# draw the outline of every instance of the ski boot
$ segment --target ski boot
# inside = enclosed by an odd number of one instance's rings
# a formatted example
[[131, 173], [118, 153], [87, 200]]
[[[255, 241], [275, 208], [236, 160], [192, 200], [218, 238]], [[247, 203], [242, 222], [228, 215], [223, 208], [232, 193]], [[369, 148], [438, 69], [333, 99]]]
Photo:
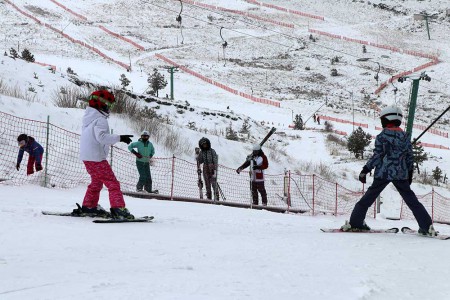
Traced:
[[433, 225], [430, 225], [429, 229], [427, 230], [420, 228], [419, 227], [418, 233], [422, 235], [435, 236], [439, 235], [438, 234], [438, 232], [434, 229]]
[[344, 225], [342, 227], [341, 225], [341, 230], [346, 232], [349, 231], [366, 231], [371, 230], [371, 229], [364, 221], [362, 226], [360, 227], [352, 227], [348, 220], [346, 220]]
[[77, 208], [72, 211], [72, 215], [77, 216], [99, 217], [104, 218], [111, 218], [111, 214], [104, 209], [99, 205], [98, 206], [93, 208], [89, 208], [85, 206], [81, 206], [77, 203], [76, 202]]
[[112, 208], [110, 209], [111, 213], [111, 217], [114, 219], [135, 219], [135, 217], [129, 212], [127, 208], [123, 207], [124, 208]]

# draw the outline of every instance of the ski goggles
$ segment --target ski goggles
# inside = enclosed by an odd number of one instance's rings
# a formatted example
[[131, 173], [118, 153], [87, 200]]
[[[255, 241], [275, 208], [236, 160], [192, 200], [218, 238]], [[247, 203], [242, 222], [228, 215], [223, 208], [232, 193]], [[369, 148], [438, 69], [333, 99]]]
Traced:
[[112, 102], [112, 103], [105, 99], [99, 96], [95, 95], [91, 95], [89, 99], [90, 100], [97, 100], [103, 103], [110, 109], [112, 109], [114, 107], [115, 103], [116, 102]]
[[22, 140], [18, 142], [18, 146], [21, 148], [22, 148], [26, 145], [26, 141], [24, 140]]

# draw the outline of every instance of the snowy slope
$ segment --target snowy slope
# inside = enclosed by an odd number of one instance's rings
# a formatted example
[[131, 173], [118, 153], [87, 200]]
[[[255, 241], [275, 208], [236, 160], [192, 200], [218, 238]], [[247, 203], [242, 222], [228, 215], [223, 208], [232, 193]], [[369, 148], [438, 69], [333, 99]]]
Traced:
[[[137, 215], [155, 215], [153, 224], [95, 224], [89, 219], [47, 216], [40, 215], [40, 210], [66, 211], [83, 197], [84, 190], [80, 188], [68, 191], [51, 191], [29, 185], [20, 188], [2, 187], [1, 227], [0, 274], [2, 281], [0, 293], [2, 299], [205, 299], [447, 299], [450, 292], [447, 281], [449, 267], [446, 242], [399, 234], [327, 234], [319, 231], [319, 227], [335, 227], [343, 224], [344, 218], [300, 216], [196, 204], [141, 200], [126, 198], [127, 206]], [[411, 221], [367, 220], [375, 228], [398, 226], [417, 226]], [[450, 233], [448, 226], [436, 225], [444, 233]], [[101, 204], [108, 206], [107, 196], [102, 194]]]

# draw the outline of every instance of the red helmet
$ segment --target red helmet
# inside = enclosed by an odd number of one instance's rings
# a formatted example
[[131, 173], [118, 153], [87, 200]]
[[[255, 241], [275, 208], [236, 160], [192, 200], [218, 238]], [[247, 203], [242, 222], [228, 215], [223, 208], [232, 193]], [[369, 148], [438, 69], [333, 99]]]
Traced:
[[89, 100], [89, 106], [98, 109], [103, 109], [106, 107], [110, 108], [109, 107], [115, 102], [115, 98], [113, 94], [110, 92], [106, 90], [97, 90], [99, 91], [95, 91], [90, 95]]

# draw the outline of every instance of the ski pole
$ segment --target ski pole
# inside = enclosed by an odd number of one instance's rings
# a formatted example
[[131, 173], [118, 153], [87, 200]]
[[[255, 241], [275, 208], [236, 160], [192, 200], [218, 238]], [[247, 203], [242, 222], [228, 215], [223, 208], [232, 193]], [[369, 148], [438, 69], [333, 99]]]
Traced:
[[439, 120], [449, 109], [450, 111], [450, 105], [446, 110], [439, 115], [427, 128], [416, 138], [412, 141], [412, 144], [416, 144], [422, 135], [423, 135]]

